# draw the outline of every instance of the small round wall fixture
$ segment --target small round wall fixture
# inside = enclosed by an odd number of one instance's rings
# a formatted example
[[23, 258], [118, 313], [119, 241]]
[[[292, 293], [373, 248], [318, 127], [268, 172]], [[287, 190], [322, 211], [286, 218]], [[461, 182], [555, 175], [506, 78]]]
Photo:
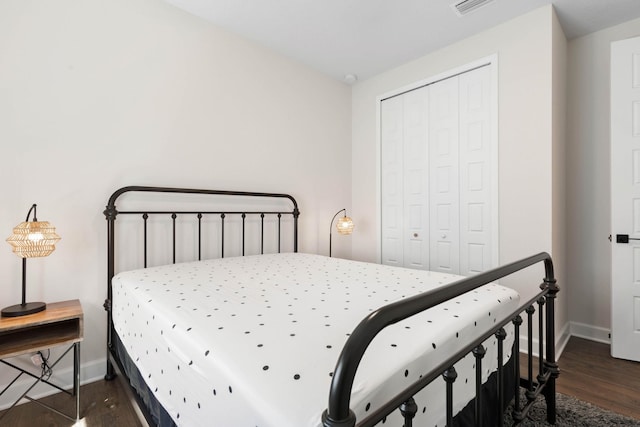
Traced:
[[346, 74], [343, 79], [343, 80], [345, 83], [350, 85], [355, 83], [358, 80], [357, 75], [353, 74]]

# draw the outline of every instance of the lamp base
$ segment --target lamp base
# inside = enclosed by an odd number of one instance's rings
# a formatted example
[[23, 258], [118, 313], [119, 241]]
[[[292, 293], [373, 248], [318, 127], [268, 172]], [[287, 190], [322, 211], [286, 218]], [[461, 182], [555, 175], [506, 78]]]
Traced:
[[1, 310], [1, 317], [17, 317], [37, 313], [46, 309], [46, 304], [43, 302], [31, 302], [24, 304], [19, 304], [7, 307]]

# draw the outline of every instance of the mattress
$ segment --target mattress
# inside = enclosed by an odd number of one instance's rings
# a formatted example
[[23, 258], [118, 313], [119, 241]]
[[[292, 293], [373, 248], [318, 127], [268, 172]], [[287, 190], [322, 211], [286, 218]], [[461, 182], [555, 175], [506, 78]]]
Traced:
[[[332, 372], [345, 341], [362, 318], [380, 306], [456, 281], [460, 276], [350, 261], [315, 255], [294, 253], [228, 258], [162, 266], [120, 273], [113, 280], [113, 320], [116, 331], [149, 388], [178, 426], [206, 426], [315, 427], [321, 425], [321, 413], [326, 408]], [[351, 406], [357, 416], [361, 417], [478, 336], [484, 333], [518, 307], [519, 297], [515, 291], [496, 284], [489, 284], [385, 329], [374, 339], [361, 363], [353, 388]], [[444, 380], [437, 379], [415, 397], [419, 408], [415, 424], [427, 426], [444, 425]], [[458, 379], [454, 385], [455, 412], [474, 397], [475, 361], [470, 354], [457, 364]], [[495, 338], [487, 342], [483, 379], [495, 369], [497, 349]], [[509, 358], [514, 331], [508, 330], [505, 359]]]

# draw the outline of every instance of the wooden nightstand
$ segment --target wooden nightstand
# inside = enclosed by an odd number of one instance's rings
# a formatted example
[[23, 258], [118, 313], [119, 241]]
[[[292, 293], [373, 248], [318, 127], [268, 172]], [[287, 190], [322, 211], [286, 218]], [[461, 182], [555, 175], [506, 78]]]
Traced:
[[[35, 402], [73, 421], [79, 420], [80, 353], [80, 343], [83, 339], [83, 312], [79, 300], [71, 300], [48, 304], [45, 310], [35, 314], [18, 317], [0, 317], [0, 362], [19, 371], [18, 376], [0, 392], [0, 396], [23, 374], [33, 377], [37, 380], [23, 393], [3, 415], [7, 414], [22, 398]], [[72, 348], [74, 357], [73, 374], [73, 390], [69, 392], [50, 382], [44, 378], [45, 374], [33, 374], [5, 360], [12, 357], [35, 352], [64, 344], [69, 346], [55, 362], [48, 364], [53, 368]], [[29, 393], [40, 381], [75, 397], [75, 418], [65, 414], [28, 396]]]

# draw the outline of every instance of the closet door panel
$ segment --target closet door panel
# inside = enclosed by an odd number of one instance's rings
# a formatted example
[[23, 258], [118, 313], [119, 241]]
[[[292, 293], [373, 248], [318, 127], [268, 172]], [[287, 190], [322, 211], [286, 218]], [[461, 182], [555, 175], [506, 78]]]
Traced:
[[436, 271], [455, 273], [459, 272], [459, 193], [458, 140], [459, 136], [458, 121], [458, 77], [452, 77], [429, 86], [429, 135], [428, 139], [429, 157], [428, 163], [430, 172], [430, 269]]
[[381, 101], [381, 141], [382, 263], [466, 275], [470, 275], [490, 269], [497, 257], [497, 196], [496, 192], [497, 153], [494, 145], [492, 110], [495, 99], [490, 67], [481, 67]]
[[404, 187], [404, 233], [403, 237], [404, 247], [404, 267], [424, 269], [429, 269], [429, 212], [428, 208], [429, 192], [428, 148], [426, 142], [428, 135], [428, 128], [427, 124], [428, 116], [428, 89], [424, 87], [409, 92], [402, 95], [404, 106], [403, 138]]
[[491, 251], [492, 245], [498, 242], [492, 242], [492, 205], [493, 207], [491, 186], [492, 170], [497, 169], [492, 165], [490, 107], [490, 92], [491, 94], [489, 67], [482, 67], [459, 76], [459, 130], [460, 204], [460, 274], [465, 275], [475, 274], [491, 268], [492, 257]]
[[382, 231], [382, 264], [402, 266], [404, 262], [403, 246], [404, 210], [404, 197], [403, 182], [404, 178], [403, 163], [404, 159], [403, 150], [403, 103], [401, 97], [395, 97], [381, 102], [381, 202], [382, 208], [381, 217]]

